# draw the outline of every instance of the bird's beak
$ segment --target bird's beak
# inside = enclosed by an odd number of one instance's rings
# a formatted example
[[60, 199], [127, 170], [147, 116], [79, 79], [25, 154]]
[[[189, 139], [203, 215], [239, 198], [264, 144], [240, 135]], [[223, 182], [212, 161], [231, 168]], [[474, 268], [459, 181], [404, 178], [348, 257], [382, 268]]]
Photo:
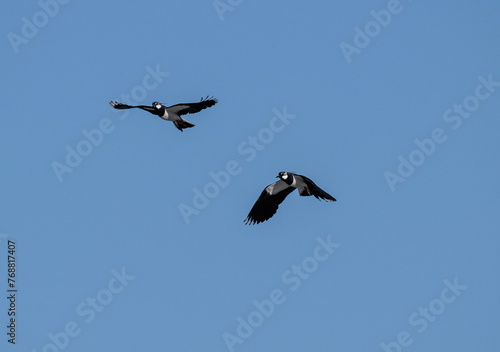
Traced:
[[278, 176], [275, 177], [278, 178], [279, 178], [279, 174]]

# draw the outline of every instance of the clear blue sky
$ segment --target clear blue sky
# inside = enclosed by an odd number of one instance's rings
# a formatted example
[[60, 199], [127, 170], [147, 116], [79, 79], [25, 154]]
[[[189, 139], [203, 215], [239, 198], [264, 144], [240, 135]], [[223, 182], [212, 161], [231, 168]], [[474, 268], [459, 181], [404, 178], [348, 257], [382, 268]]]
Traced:
[[[7, 297], [7, 240], [16, 241], [16, 346], [7, 343], [8, 299], [0, 300], [1, 351], [360, 351], [450, 351], [493, 350], [499, 346], [499, 176], [500, 88], [499, 1], [441, 1], [285, 2], [222, 0], [117, 2], [119, 1], [6, 2], [1, 23], [2, 152], [0, 210], [0, 297]], [[250, 227], [242, 223], [263, 188], [282, 170], [307, 175], [339, 201], [330, 204], [292, 193], [269, 222]], [[194, 102], [207, 95], [217, 97], [218, 105], [186, 118], [197, 126], [179, 133], [172, 123], [136, 109], [125, 115], [107, 105], [110, 99], [140, 104]], [[193, 211], [187, 215], [178, 210], [185, 205]]]

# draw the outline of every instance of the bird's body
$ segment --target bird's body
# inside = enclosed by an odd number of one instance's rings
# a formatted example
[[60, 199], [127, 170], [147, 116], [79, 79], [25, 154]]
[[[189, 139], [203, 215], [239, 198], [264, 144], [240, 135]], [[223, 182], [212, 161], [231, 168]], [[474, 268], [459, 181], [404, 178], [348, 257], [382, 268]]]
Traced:
[[280, 172], [277, 177], [281, 179], [276, 182], [269, 185], [265, 188], [252, 208], [245, 221], [246, 224], [257, 224], [265, 221], [272, 217], [276, 212], [280, 204], [293, 190], [297, 189], [300, 196], [314, 196], [318, 199], [322, 199], [328, 201], [336, 201], [336, 199], [320, 188], [311, 180], [304, 176], [287, 172]]
[[153, 102], [151, 107], [142, 105], [134, 106], [114, 102], [110, 102], [111, 107], [118, 109], [124, 109], [139, 108], [158, 116], [164, 120], [172, 121], [177, 128], [181, 131], [185, 128], [195, 127], [195, 125], [183, 119], [181, 116], [185, 114], [196, 113], [217, 103], [216, 99], [206, 97], [208, 98], [202, 99], [196, 103], [184, 103], [173, 105], [168, 107], [163, 105], [158, 102]]
[[159, 107], [155, 113], [163, 120], [172, 121], [176, 127], [182, 131], [183, 128], [188, 128], [196, 126], [181, 118], [178, 113], [179, 109], [178, 108], [185, 106], [180, 104], [169, 107], [166, 107], [160, 104], [159, 103]]

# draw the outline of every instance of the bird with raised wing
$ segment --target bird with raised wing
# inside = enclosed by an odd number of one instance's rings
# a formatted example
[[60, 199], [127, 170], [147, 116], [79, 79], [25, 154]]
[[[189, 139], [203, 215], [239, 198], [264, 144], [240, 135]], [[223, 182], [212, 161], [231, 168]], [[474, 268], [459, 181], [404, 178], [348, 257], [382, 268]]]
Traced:
[[172, 121], [181, 132], [186, 128], [194, 127], [195, 125], [185, 120], [181, 117], [182, 115], [200, 112], [202, 110], [217, 104], [217, 99], [207, 97], [202, 99], [196, 103], [183, 103], [170, 106], [165, 106], [158, 102], [153, 102], [151, 106], [139, 105], [135, 106], [123, 104], [116, 102], [109, 102], [110, 106], [116, 109], [125, 109], [138, 108], [149, 112], [165, 120]]

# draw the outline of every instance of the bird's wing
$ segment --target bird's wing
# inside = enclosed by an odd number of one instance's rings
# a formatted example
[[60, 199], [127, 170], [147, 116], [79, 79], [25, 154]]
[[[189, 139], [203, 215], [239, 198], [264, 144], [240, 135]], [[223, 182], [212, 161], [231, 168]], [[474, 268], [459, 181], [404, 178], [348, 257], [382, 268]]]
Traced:
[[304, 176], [300, 175], [295, 175], [302, 178], [305, 184], [305, 187], [299, 187], [299, 194], [302, 196], [308, 196], [312, 195], [316, 197], [318, 199], [320, 199], [328, 201], [336, 201], [336, 199], [316, 185], [312, 180]]
[[295, 188], [288, 186], [282, 179], [276, 182], [267, 186], [263, 191], [249, 213], [244, 223], [251, 225], [260, 223], [265, 221], [272, 217], [276, 212], [280, 204]]
[[216, 104], [217, 100], [213, 98], [206, 97], [205, 99], [201, 98], [200, 102], [194, 103], [182, 103], [171, 106], [166, 108], [168, 112], [173, 112], [180, 116], [186, 114], [196, 113], [204, 109], [212, 106]]
[[138, 106], [133, 106], [119, 103], [115, 102], [109, 102], [110, 106], [116, 109], [124, 109], [139, 108], [152, 113], [155, 111], [153, 107], [149, 106], [140, 105]]

